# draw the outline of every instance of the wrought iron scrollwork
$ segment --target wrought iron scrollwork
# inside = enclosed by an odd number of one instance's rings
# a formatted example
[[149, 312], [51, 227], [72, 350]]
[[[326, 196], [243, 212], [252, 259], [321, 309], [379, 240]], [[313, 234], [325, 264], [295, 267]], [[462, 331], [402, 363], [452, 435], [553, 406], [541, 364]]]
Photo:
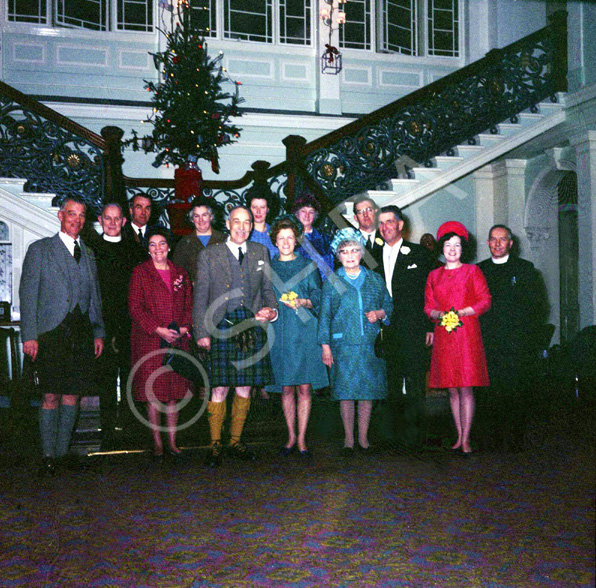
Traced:
[[96, 215], [100, 211], [104, 188], [104, 167], [102, 151], [87, 140], [46, 119], [14, 102], [10, 98], [0, 95], [0, 147], [2, 154], [0, 161], [0, 176], [28, 179], [24, 189], [31, 192], [46, 192], [56, 194], [54, 204], [59, 205], [66, 196], [76, 196], [84, 200]]
[[476, 135], [482, 132], [498, 133], [498, 123], [508, 119], [513, 123], [519, 122], [518, 113], [526, 109], [537, 112], [536, 104], [548, 98], [556, 101], [553, 69], [555, 62], [553, 32], [547, 27], [538, 34], [533, 34], [501, 50], [495, 51], [473, 67], [467, 76], [449, 83], [433, 84], [419, 92], [417, 99], [395, 103], [395, 110], [329, 145], [324, 145], [307, 155], [305, 161], [306, 169], [316, 180], [333, 203], [338, 203], [355, 194], [382, 186], [395, 175], [396, 163], [403, 157], [422, 166], [430, 166], [432, 158], [441, 154], [453, 155], [455, 146], [462, 143], [474, 144]]

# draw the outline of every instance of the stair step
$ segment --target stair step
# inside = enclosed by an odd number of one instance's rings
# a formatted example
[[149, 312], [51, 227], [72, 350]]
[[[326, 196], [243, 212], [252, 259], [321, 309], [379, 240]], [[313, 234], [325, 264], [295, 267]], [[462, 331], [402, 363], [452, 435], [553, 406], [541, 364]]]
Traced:
[[23, 193], [24, 186], [28, 180], [17, 178], [0, 178], [0, 187], [11, 193], [15, 195], [19, 195]]
[[517, 124], [504, 122], [495, 125], [498, 129], [500, 134], [504, 136], [510, 136], [518, 132], [522, 129], [522, 125], [518, 123]]
[[444, 170], [463, 161], [463, 157], [457, 156], [437, 156], [430, 159], [435, 165], [438, 169]]
[[[367, 195], [372, 198], [379, 208], [390, 204], [394, 204], [398, 193], [395, 191], [391, 191], [371, 190], [367, 191]], [[416, 183], [419, 184], [419, 182]]]
[[415, 167], [410, 169], [414, 174], [414, 179], [418, 180], [421, 182], [434, 177], [442, 172], [442, 170], [436, 167]]
[[389, 182], [391, 186], [392, 192], [401, 193], [406, 191], [420, 184], [420, 180], [416, 179], [403, 179], [391, 179]]
[[460, 157], [466, 158], [476, 154], [484, 150], [485, 147], [477, 145], [459, 145], [454, 148]]
[[40, 193], [35, 193], [25, 192], [21, 194], [22, 198], [37, 206], [46, 210], [58, 210], [60, 208], [52, 206], [52, 201], [56, 194]]
[[526, 126], [529, 124], [533, 124], [543, 119], [545, 115], [541, 113], [522, 112], [518, 114], [519, 121], [520, 119], [521, 124]]
[[478, 143], [481, 146], [491, 147], [504, 139], [504, 136], [500, 134], [484, 133], [480, 133], [482, 134], [477, 135]]

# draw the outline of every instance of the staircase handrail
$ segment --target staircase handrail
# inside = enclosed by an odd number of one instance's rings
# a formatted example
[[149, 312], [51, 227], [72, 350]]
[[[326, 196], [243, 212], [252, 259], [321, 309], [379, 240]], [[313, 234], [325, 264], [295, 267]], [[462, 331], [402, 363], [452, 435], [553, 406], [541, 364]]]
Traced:
[[99, 135], [80, 124], [52, 109], [28, 95], [23, 93], [2, 81], [0, 81], [0, 94], [12, 99], [14, 102], [48, 120], [57, 124], [63, 128], [85, 139], [100, 149], [105, 150], [105, 140]]

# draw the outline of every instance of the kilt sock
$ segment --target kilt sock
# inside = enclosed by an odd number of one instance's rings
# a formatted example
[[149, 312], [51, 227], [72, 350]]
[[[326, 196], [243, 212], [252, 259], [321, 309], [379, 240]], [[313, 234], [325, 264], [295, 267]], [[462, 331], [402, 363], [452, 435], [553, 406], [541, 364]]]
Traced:
[[221, 402], [216, 402], [208, 401], [208, 418], [212, 445], [213, 443], [221, 441], [221, 435], [223, 423], [226, 415], [226, 401]]
[[250, 398], [242, 398], [236, 394], [233, 401], [232, 407], [230, 431], [230, 445], [234, 445], [240, 441], [245, 422], [250, 405]]
[[72, 433], [76, 422], [78, 409], [78, 405], [69, 405], [61, 404], [60, 409], [60, 417], [58, 425], [58, 430], [56, 444], [56, 457], [62, 457], [67, 454], [70, 444]]
[[40, 408], [39, 413], [39, 423], [42, 446], [43, 457], [55, 457], [56, 443], [57, 433], [58, 429], [59, 409], [48, 409]]

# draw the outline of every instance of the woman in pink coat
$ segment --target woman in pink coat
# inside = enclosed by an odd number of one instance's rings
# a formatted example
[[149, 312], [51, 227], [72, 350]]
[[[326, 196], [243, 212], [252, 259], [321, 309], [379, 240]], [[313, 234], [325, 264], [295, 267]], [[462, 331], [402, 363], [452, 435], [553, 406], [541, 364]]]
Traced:
[[148, 234], [149, 259], [135, 268], [132, 273], [129, 291], [129, 310], [132, 320], [131, 345], [131, 358], [134, 396], [137, 401], [145, 402], [154, 440], [154, 457], [162, 457], [164, 450], [161, 435], [161, 423], [160, 412], [166, 411], [168, 439], [167, 452], [173, 456], [179, 456], [181, 452], [176, 443], [178, 412], [177, 401], [191, 394], [191, 382], [170, 370], [164, 370], [155, 380], [152, 375], [162, 367], [163, 354], [157, 354], [147, 359], [147, 355], [163, 347], [163, 342], [188, 351], [192, 314], [192, 300], [190, 280], [185, 270], [167, 259], [170, 248], [168, 231], [157, 227]]
[[476, 265], [465, 264], [461, 262], [462, 253], [468, 241], [468, 233], [464, 225], [453, 220], [441, 225], [437, 233], [437, 241], [446, 261], [445, 266], [434, 270], [428, 276], [425, 292], [425, 312], [432, 319], [436, 321], [429, 382], [430, 388], [448, 388], [451, 410], [458, 436], [453, 448], [471, 454], [470, 433], [474, 412], [473, 386], [489, 386], [488, 373], [478, 317], [491, 307], [491, 297], [484, 275]]

